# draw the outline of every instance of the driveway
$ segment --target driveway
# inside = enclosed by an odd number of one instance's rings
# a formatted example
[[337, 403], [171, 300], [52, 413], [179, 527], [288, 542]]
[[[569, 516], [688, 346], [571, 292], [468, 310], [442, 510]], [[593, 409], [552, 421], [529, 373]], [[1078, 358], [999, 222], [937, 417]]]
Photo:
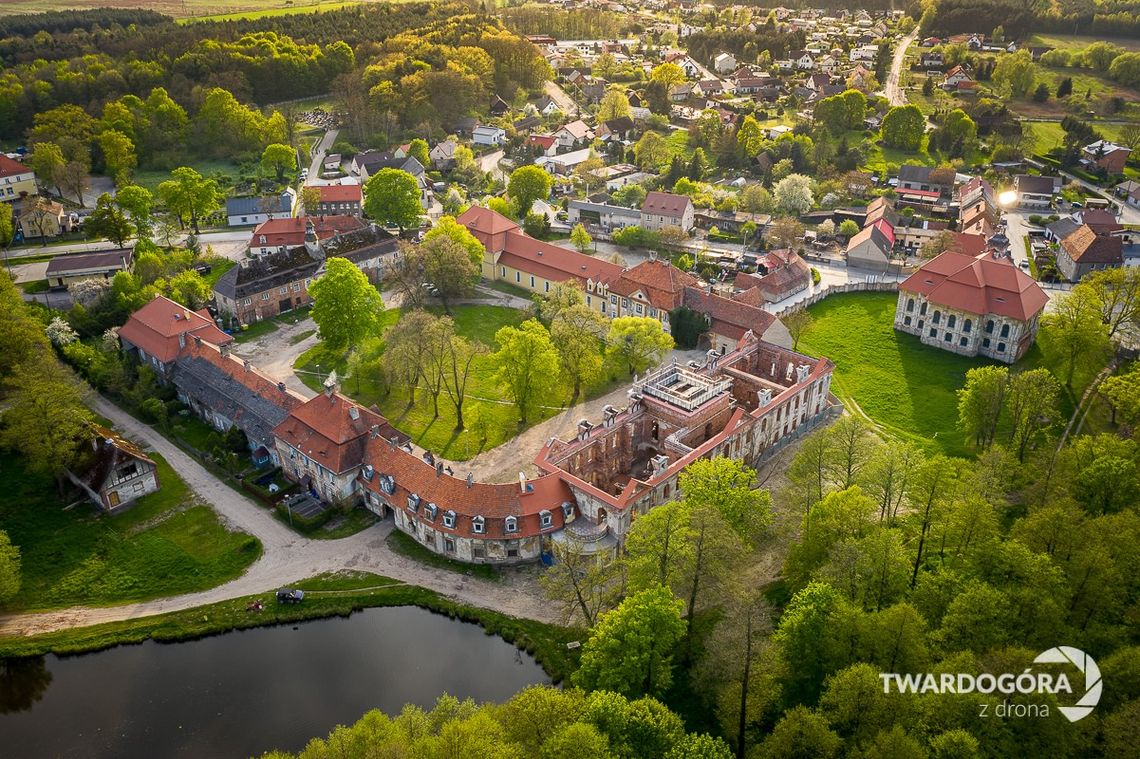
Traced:
[[371, 572], [435, 591], [458, 602], [491, 609], [513, 616], [548, 622], [557, 622], [555, 611], [545, 602], [537, 585], [537, 569], [529, 568], [506, 572], [498, 583], [428, 566], [389, 551], [384, 540], [394, 527], [389, 519], [350, 537], [337, 540], [313, 540], [299, 535], [277, 520], [263, 507], [226, 485], [163, 436], [101, 397], [93, 405], [96, 412], [112, 421], [117, 430], [163, 456], [182, 477], [200, 500], [211, 506], [231, 529], [241, 530], [260, 539], [264, 554], [239, 578], [206, 591], [144, 602], [110, 607], [75, 607], [59, 611], [0, 616], [0, 636], [23, 636], [178, 611], [273, 590], [322, 573], [347, 570]]
[[[317, 344], [318, 338], [315, 332], [316, 326], [311, 318], [306, 318], [295, 324], [281, 324], [278, 329], [248, 342], [235, 343], [232, 349], [234, 354], [244, 359], [248, 359], [265, 375], [278, 382], [284, 382], [288, 388], [307, 398], [312, 398], [317, 394], [300, 380], [293, 369], [293, 364], [300, 355]], [[300, 337], [305, 331], [314, 331], [310, 336]]]

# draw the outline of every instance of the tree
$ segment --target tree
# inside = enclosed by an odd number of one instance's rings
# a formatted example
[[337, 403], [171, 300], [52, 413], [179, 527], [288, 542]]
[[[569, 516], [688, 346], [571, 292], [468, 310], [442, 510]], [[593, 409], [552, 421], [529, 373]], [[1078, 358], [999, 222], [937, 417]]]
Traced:
[[1040, 368], [1014, 374], [1009, 383], [1007, 404], [1011, 427], [1009, 441], [1017, 453], [1019, 462], [1023, 462], [1029, 446], [1041, 432], [1053, 423], [1059, 391], [1058, 383], [1048, 369]]
[[134, 144], [128, 136], [116, 130], [108, 130], [103, 132], [98, 136], [97, 141], [103, 156], [103, 160], [106, 171], [115, 181], [117, 185], [122, 185], [128, 182], [132, 171], [138, 163]]
[[793, 341], [793, 351], [798, 350], [798, 345], [800, 340], [810, 329], [814, 321], [814, 319], [806, 309], [799, 309], [781, 318], [781, 320], [787, 330]]
[[215, 180], [205, 178], [191, 167], [180, 167], [171, 172], [172, 179], [163, 182], [157, 186], [158, 197], [179, 220], [182, 225], [188, 220], [195, 234], [200, 234], [199, 223], [201, 219], [210, 215], [221, 207], [222, 195]]
[[985, 366], [967, 370], [965, 386], [958, 391], [959, 427], [969, 436], [973, 437], [976, 446], [984, 451], [993, 442], [1002, 413], [1009, 378], [1007, 367]]
[[736, 135], [737, 146], [742, 153], [749, 158], [755, 158], [762, 146], [764, 137], [758, 122], [752, 115], [746, 115], [737, 130]]
[[683, 69], [679, 65], [672, 63], [663, 63], [653, 68], [650, 74], [650, 81], [659, 83], [663, 85], [668, 92], [672, 87], [685, 81], [685, 74]]
[[814, 200], [812, 182], [810, 177], [800, 174], [790, 174], [777, 182], [773, 187], [772, 191], [777, 205], [780, 209], [797, 214], [804, 214], [814, 206]]
[[682, 603], [674, 599], [668, 588], [656, 587], [629, 596], [615, 609], [602, 615], [583, 648], [580, 667], [573, 675], [573, 683], [588, 690], [606, 690], [625, 695], [654, 694], [664, 692], [671, 683], [671, 650], [684, 632], [680, 614]]
[[1000, 56], [993, 70], [992, 80], [1007, 93], [1015, 97], [1023, 97], [1031, 90], [1038, 70], [1028, 49], [1021, 49], [1013, 53]]
[[1097, 306], [1103, 323], [1108, 327], [1108, 335], [1111, 339], [1123, 328], [1133, 328], [1140, 320], [1140, 272], [1133, 267], [1120, 267], [1091, 272], [1074, 289], [1086, 292]]
[[5, 248], [13, 241], [15, 228], [13, 216], [12, 204], [8, 203], [3, 203], [0, 207], [0, 248]]
[[694, 461], [679, 476], [679, 489], [690, 506], [701, 504], [714, 507], [729, 527], [733, 529], [739, 538], [749, 544], [756, 544], [766, 533], [772, 520], [771, 499], [767, 491], [754, 489], [755, 472], [740, 461], [724, 457], [704, 458]]
[[761, 759], [783, 759], [787, 757], [819, 759], [830, 759], [839, 755], [843, 742], [839, 735], [831, 730], [826, 719], [815, 712], [803, 706], [796, 706], [785, 712], [770, 734], [764, 740], [757, 755]]
[[838, 234], [843, 237], [849, 239], [854, 236], [860, 231], [857, 223], [850, 219], [846, 219], [838, 226]]
[[597, 117], [599, 123], [623, 117], [631, 117], [632, 111], [628, 97], [619, 89], [611, 88], [604, 95], [599, 105]]
[[19, 590], [21, 582], [21, 561], [19, 548], [11, 543], [8, 534], [0, 529], [0, 607], [15, 597]]
[[553, 181], [552, 176], [539, 166], [529, 165], [517, 168], [511, 173], [507, 187], [507, 195], [512, 199], [521, 216], [529, 213], [535, 201], [549, 197]]
[[1055, 356], [1065, 371], [1065, 385], [1071, 390], [1076, 369], [1100, 364], [1108, 349], [1108, 328], [1103, 322], [1098, 304], [1090, 291], [1075, 288], [1072, 292], [1054, 300], [1052, 309], [1041, 317], [1039, 339], [1046, 354]]
[[643, 185], [635, 183], [629, 183], [620, 188], [612, 194], [611, 199], [614, 204], [629, 208], [640, 208], [646, 198], [647, 192]]
[[481, 267], [485, 253], [485, 249], [482, 243], [465, 227], [457, 222], [454, 217], [447, 215], [440, 217], [429, 231], [423, 236], [423, 242], [428, 243], [440, 237], [446, 237], [460, 246], [466, 251], [471, 263], [477, 267]]
[[623, 569], [619, 561], [600, 561], [595, 554], [585, 553], [577, 540], [568, 535], [566, 540], [552, 542], [554, 563], [541, 574], [539, 582], [547, 599], [559, 607], [562, 617], [569, 625], [578, 615], [590, 627], [594, 626], [600, 613], [612, 608], [619, 588], [617, 582]]
[[883, 119], [881, 127], [881, 138], [886, 146], [913, 152], [920, 148], [925, 129], [925, 118], [917, 106], [913, 104], [902, 106], [894, 106], [887, 113]]
[[107, 193], [103, 193], [98, 198], [94, 209], [84, 226], [90, 235], [108, 239], [120, 248], [133, 232], [134, 226], [123, 211], [116, 205], [112, 197]]
[[767, 235], [773, 244], [781, 248], [791, 248], [804, 239], [804, 226], [796, 218], [789, 216], [783, 216], [774, 220], [769, 227]]
[[524, 231], [528, 236], [535, 237], [543, 237], [550, 231], [550, 222], [546, 214], [539, 212], [530, 212], [525, 215], [522, 225]]
[[472, 370], [476, 360], [488, 352], [487, 348], [481, 343], [468, 340], [463, 337], [451, 334], [442, 345], [441, 356], [443, 383], [443, 388], [455, 408], [456, 418], [456, 430], [464, 429], [463, 407]]
[[369, 282], [366, 276], [351, 262], [338, 256], [326, 259], [326, 273], [309, 285], [309, 293], [313, 300], [311, 315], [317, 326], [320, 339], [332, 350], [341, 351], [357, 346], [364, 338], [376, 332], [384, 307], [379, 293]]
[[919, 533], [910, 585], [913, 590], [916, 584], [930, 530], [940, 512], [954, 495], [957, 487], [957, 477], [956, 464], [951, 460], [943, 456], [935, 456], [927, 460], [916, 468], [907, 497], [914, 509], [913, 521], [918, 523]]
[[607, 353], [619, 359], [627, 366], [630, 375], [644, 370], [660, 361], [666, 353], [674, 347], [674, 342], [671, 336], [663, 330], [661, 323], [657, 320], [649, 317], [619, 317], [612, 320], [606, 337]]
[[658, 132], [650, 130], [643, 135], [634, 146], [634, 154], [638, 167], [645, 171], [658, 172], [669, 162], [672, 156], [672, 152], [664, 138]]
[[418, 226], [422, 210], [419, 186], [415, 177], [403, 170], [385, 167], [369, 178], [363, 188], [364, 198], [363, 210], [371, 218], [383, 224], [397, 225], [402, 235], [405, 229]]
[[143, 187], [136, 185], [128, 185], [118, 190], [115, 197], [116, 204], [127, 213], [134, 227], [135, 235], [141, 240], [149, 237], [152, 225], [152, 211], [154, 203], [154, 198], [150, 191]]
[[960, 157], [977, 142], [977, 130], [975, 122], [959, 107], [949, 112], [944, 118], [941, 126], [937, 133], [937, 139], [940, 148], [950, 152], [953, 157]]
[[4, 415], [5, 425], [0, 435], [0, 442], [23, 455], [30, 470], [52, 474], [61, 488], [66, 470], [76, 462], [81, 447], [78, 443], [88, 435], [93, 416], [83, 403], [83, 390], [80, 381], [56, 360], [54, 354], [43, 352], [32, 356], [16, 367], [5, 383], [9, 389], [8, 406]]
[[1099, 391], [1111, 405], [1113, 414], [1112, 422], [1122, 424], [1134, 428], [1140, 423], [1140, 372], [1134, 365], [1129, 371], [1105, 378], [1100, 385]]
[[262, 171], [269, 173], [273, 173], [278, 183], [284, 182], [286, 172], [295, 172], [297, 168], [297, 154], [295, 149], [285, 144], [275, 143], [267, 146], [263, 151], [260, 163]]
[[408, 155], [416, 159], [420, 164], [426, 168], [430, 168], [432, 164], [430, 156], [430, 148], [426, 140], [419, 138], [415, 138], [409, 144]]
[[593, 240], [583, 225], [579, 223], [574, 226], [571, 232], [570, 238], [576, 249], [580, 252], [584, 253], [590, 250], [593, 244]]
[[535, 319], [528, 319], [517, 327], [505, 326], [497, 331], [495, 337], [500, 349], [493, 355], [493, 362], [497, 369], [496, 378], [504, 387], [516, 406], [521, 424], [526, 424], [528, 414], [539, 400], [548, 394], [558, 375], [559, 356], [545, 327]]
[[87, 189], [90, 170], [90, 159], [77, 159], [66, 162], [60, 172], [59, 179], [62, 186], [75, 196], [76, 201], [80, 204], [81, 208], [86, 208], [83, 192]]
[[59, 145], [52, 142], [39, 142], [34, 147], [28, 161], [29, 165], [33, 170], [40, 182], [54, 186], [57, 195], [62, 196], [61, 188], [64, 168], [67, 162]]
[[1050, 89], [1047, 83], [1042, 82], [1037, 85], [1037, 87], [1034, 92], [1033, 97], [1033, 101], [1040, 103], [1047, 101], [1050, 95]]
[[1058, 85], [1056, 93], [1056, 97], [1059, 99], [1070, 95], [1072, 91], [1072, 81], [1071, 77], [1064, 77]]
[[775, 202], [767, 188], [759, 184], [751, 184], [746, 186], [740, 194], [740, 206], [749, 213], [770, 213], [775, 210]]
[[385, 349], [381, 359], [381, 366], [386, 376], [392, 383], [404, 386], [408, 389], [408, 410], [415, 404], [415, 392], [427, 361], [426, 343], [435, 318], [430, 314], [418, 308], [401, 314], [401, 318], [384, 332]]
[[601, 350], [601, 339], [606, 330], [605, 317], [582, 302], [561, 310], [551, 323], [550, 332], [552, 344], [557, 352], [563, 373], [572, 383], [572, 394], [568, 403], [571, 407], [578, 400], [583, 383], [592, 383], [601, 375], [603, 368], [603, 358]]
[[789, 668], [784, 680], [786, 697], [790, 703], [814, 703], [819, 696], [825, 677], [848, 663], [849, 654], [845, 649], [839, 619], [845, 612], [845, 604], [836, 590], [825, 583], [813, 582], [796, 592], [785, 609], [773, 638]]

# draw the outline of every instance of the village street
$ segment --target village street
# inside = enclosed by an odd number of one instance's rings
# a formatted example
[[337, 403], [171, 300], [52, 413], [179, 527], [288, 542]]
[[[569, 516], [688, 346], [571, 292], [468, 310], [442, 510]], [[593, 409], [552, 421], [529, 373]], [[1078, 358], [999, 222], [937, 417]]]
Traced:
[[905, 63], [907, 50], [916, 38], [919, 32], [917, 28], [910, 34], [900, 39], [895, 48], [891, 67], [888, 74], [887, 80], [884, 84], [884, 94], [892, 106], [906, 105], [907, 99], [904, 89], [901, 85], [901, 72]]
[[552, 609], [540, 596], [536, 582], [538, 570], [535, 566], [504, 570], [499, 581], [494, 582], [427, 566], [394, 553], [385, 546], [385, 538], [394, 527], [389, 519], [350, 537], [336, 540], [306, 539], [272, 517], [270, 512], [225, 484], [166, 438], [101, 397], [92, 404], [95, 411], [113, 422], [115, 428], [163, 456], [203, 502], [213, 507], [228, 525], [257, 537], [263, 544], [263, 555], [239, 578], [207, 591], [137, 603], [100, 608], [76, 607], [56, 611], [0, 616], [0, 637], [40, 634], [62, 629], [132, 619], [183, 610], [258, 593], [266, 593], [322, 573], [347, 570], [370, 572], [435, 591], [458, 602], [491, 609], [513, 616], [551, 622], [556, 620]]

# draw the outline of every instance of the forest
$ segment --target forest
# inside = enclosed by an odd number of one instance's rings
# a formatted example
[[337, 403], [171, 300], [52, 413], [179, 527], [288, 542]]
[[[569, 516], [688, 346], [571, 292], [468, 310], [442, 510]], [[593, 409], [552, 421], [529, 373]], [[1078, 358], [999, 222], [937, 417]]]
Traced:
[[922, 0], [911, 13], [912, 17], [921, 17], [921, 27], [925, 33], [935, 35], [983, 32], [1002, 26], [1011, 39], [1024, 39], [1036, 32], [1047, 32], [1116, 37], [1134, 37], [1140, 34], [1140, 3], [1135, 0], [1099, 0], [1095, 2], [1078, 2], [1070, 0], [1054, 3], [1038, 0], [1027, 2], [1019, 0]]

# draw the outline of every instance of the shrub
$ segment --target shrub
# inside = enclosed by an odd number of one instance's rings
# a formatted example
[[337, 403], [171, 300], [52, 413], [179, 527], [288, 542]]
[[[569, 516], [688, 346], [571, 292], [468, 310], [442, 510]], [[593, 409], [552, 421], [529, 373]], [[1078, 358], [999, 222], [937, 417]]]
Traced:
[[820, 273], [817, 268], [811, 267], [810, 271], [813, 284], [815, 285], [819, 285], [821, 281], [821, 277]]

